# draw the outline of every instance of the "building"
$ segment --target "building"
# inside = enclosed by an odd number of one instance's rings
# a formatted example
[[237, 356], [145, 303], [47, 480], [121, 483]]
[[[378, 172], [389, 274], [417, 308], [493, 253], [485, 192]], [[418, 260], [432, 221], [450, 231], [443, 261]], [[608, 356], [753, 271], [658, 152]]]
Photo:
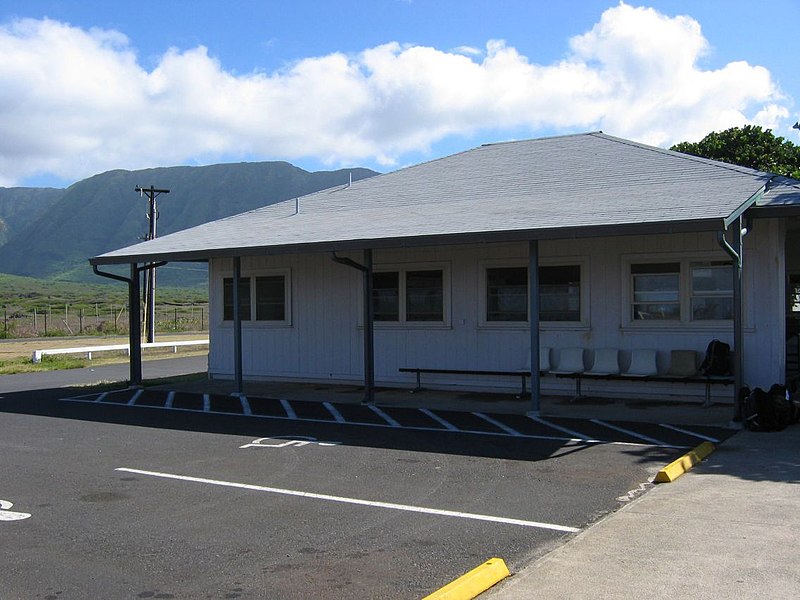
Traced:
[[[597, 349], [618, 349], [621, 369], [626, 370], [636, 350], [655, 350], [658, 372], [668, 372], [673, 350], [694, 350], [699, 359], [712, 339], [723, 340], [734, 349], [736, 386], [713, 386], [714, 398], [732, 400], [741, 385], [768, 387], [787, 378], [787, 321], [800, 309], [800, 251], [796, 251], [800, 182], [741, 167], [651, 147], [598, 132], [533, 140], [492, 144], [227, 218], [91, 258], [96, 270], [108, 264], [128, 264], [136, 277], [127, 278], [134, 298], [138, 298], [138, 273], [150, 264], [177, 261], [208, 261], [210, 281], [210, 378], [242, 379], [365, 383], [369, 398], [373, 385], [414, 386], [415, 375], [398, 369], [420, 367], [461, 370], [532, 370], [533, 409], [537, 409], [539, 393], [572, 394], [575, 384], [571, 379], [538, 375], [541, 359], [557, 368], [568, 348], [582, 348], [588, 369]], [[643, 379], [591, 379], [591, 395], [647, 398], [704, 397], [704, 384]], [[436, 373], [426, 376], [426, 385], [454, 389], [514, 391], [520, 383], [516, 377]]]

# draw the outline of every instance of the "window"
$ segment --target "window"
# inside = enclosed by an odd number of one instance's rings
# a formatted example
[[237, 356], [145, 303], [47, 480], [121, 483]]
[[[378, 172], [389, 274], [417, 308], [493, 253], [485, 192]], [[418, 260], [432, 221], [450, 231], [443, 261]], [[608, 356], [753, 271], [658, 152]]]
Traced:
[[386, 323], [443, 323], [447, 321], [445, 305], [446, 306], [445, 270], [440, 268], [430, 269], [414, 268], [377, 272], [373, 273], [373, 285], [372, 296], [374, 321]]
[[632, 320], [680, 320], [680, 263], [654, 263], [652, 264], [637, 264], [631, 265], [631, 272], [633, 293], [632, 312]]
[[516, 321], [520, 322], [527, 321], [528, 315], [528, 269], [524, 267], [507, 267], [503, 268], [486, 268], [486, 321], [491, 322]]
[[539, 266], [540, 313], [540, 321], [581, 321], [580, 266], [576, 265], [568, 266]]
[[[240, 314], [242, 321], [255, 321], [267, 323], [289, 323], [289, 306], [288, 273], [281, 274], [259, 275], [251, 277], [243, 277], [239, 279]], [[223, 321], [233, 321], [233, 278], [223, 278]]]
[[256, 277], [256, 287], [255, 291], [256, 297], [256, 320], [261, 321], [284, 321], [286, 313], [285, 298], [286, 300], [285, 287], [285, 278], [282, 274], [281, 275], [267, 276]]
[[429, 321], [440, 322], [444, 320], [443, 299], [443, 272], [439, 270], [427, 270], [423, 271], [407, 271], [406, 276], [406, 321]]
[[[239, 283], [239, 310], [241, 321], [250, 320], [251, 316], [250, 289], [250, 278], [240, 278]], [[234, 319], [233, 298], [233, 278], [224, 278], [223, 283], [223, 320], [230, 321]]]
[[733, 281], [731, 265], [723, 262], [708, 262], [704, 263], [691, 263], [691, 317], [693, 321], [710, 320], [731, 320], [733, 316]]
[[[520, 322], [528, 322], [528, 267], [489, 267], [485, 269], [485, 323]], [[581, 306], [581, 265], [539, 266], [540, 322], [578, 322], [582, 321]]]
[[396, 322], [400, 320], [400, 308], [399, 297], [400, 291], [399, 276], [399, 272], [379, 272], [373, 274], [373, 308], [375, 321], [381, 321]]
[[645, 322], [681, 323], [731, 320], [733, 316], [733, 280], [731, 263], [726, 261], [693, 261], [690, 257], [666, 262], [651, 262], [629, 263], [630, 281], [630, 307], [629, 322]]

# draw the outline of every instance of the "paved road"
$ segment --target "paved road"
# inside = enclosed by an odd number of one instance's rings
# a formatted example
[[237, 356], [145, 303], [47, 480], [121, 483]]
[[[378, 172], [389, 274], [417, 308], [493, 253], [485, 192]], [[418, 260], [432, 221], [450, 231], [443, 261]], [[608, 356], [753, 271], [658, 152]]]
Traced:
[[[593, 443], [576, 441], [558, 430], [551, 436], [514, 435], [475, 415], [437, 411], [434, 415], [458, 429], [404, 426], [423, 418], [409, 409], [372, 409], [363, 406], [252, 400], [249, 416], [229, 398], [174, 396], [168, 408], [166, 392], [149, 391], [134, 399], [130, 390], [92, 399], [76, 388], [0, 393], [0, 498], [31, 518], [0, 523], [6, 557], [0, 582], [0, 597], [79, 598], [420, 598], [492, 556], [502, 556], [515, 571], [616, 507], [680, 450], [643, 443]], [[492, 419], [521, 429], [520, 416], [487, 415]], [[597, 423], [586, 422], [587, 431], [596, 431]], [[60, 399], [84, 395], [82, 401]]]
[[[128, 381], [130, 372], [128, 363], [81, 368], [12, 375], [0, 375], [0, 394], [21, 391], [94, 384], [101, 382], [109, 382]], [[173, 376], [207, 371], [208, 364], [206, 355], [145, 361], [143, 361], [143, 378], [149, 379]]]

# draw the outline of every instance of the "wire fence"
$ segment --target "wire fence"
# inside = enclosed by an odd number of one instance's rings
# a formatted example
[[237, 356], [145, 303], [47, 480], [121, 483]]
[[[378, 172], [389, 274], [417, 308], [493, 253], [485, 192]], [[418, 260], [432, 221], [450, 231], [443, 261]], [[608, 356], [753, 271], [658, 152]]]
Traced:
[[[81, 304], [44, 305], [40, 307], [24, 308], [9, 306], [3, 307], [3, 324], [0, 337], [7, 338], [48, 337], [65, 337], [70, 336], [127, 334], [129, 326], [128, 304], [96, 303], [91, 305]], [[155, 330], [164, 333], [206, 331], [208, 324], [208, 304], [155, 304]], [[144, 324], [145, 313], [140, 306], [140, 313]]]

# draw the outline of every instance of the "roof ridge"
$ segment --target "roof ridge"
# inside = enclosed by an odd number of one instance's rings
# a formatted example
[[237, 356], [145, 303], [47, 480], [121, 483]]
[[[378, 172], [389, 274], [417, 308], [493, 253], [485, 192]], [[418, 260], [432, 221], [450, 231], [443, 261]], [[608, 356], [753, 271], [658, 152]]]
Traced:
[[707, 158], [650, 145], [606, 134], [602, 132], [603, 131], [590, 134], [597, 137], [622, 144], [671, 156], [693, 162], [699, 162], [707, 165], [732, 171], [743, 174], [747, 174], [776, 175], [773, 173], [759, 170], [744, 166], [717, 160]]
[[516, 139], [494, 142], [490, 142], [484, 143], [474, 149], [485, 147], [507, 144], [521, 143], [534, 142], [559, 139], [594, 135], [604, 133], [600, 130], [595, 131], [585, 132], [567, 134], [563, 134], [548, 136], [534, 138]]

